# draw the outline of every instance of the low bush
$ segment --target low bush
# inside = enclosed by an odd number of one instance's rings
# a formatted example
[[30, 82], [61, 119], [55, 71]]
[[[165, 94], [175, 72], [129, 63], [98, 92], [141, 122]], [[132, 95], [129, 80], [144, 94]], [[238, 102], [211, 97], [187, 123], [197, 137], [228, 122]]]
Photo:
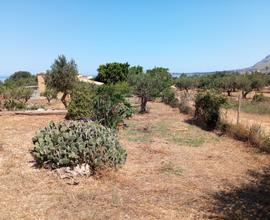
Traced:
[[77, 165], [88, 164], [93, 173], [100, 169], [107, 167], [111, 167], [116, 168], [120, 166], [125, 162], [127, 155], [126, 151], [122, 148], [117, 139], [117, 137], [114, 131], [99, 124], [93, 122], [71, 121], [64, 121], [58, 123], [50, 122], [48, 126], [38, 131], [36, 135], [33, 139], [34, 147], [32, 154], [38, 166], [47, 168], [74, 167]]
[[204, 92], [200, 92], [196, 95], [195, 102], [195, 119], [202, 127], [210, 130], [215, 129], [220, 119], [220, 109], [222, 105], [226, 103], [226, 98], [222, 95], [214, 91], [202, 91]]
[[252, 99], [253, 102], [262, 102], [267, 101], [267, 98], [262, 94], [255, 94]]
[[180, 100], [178, 106], [180, 112], [185, 114], [194, 115], [194, 110], [189, 104], [189, 100], [187, 96], [185, 95], [187, 94], [183, 94], [180, 96]]
[[41, 104], [30, 104], [26, 106], [27, 111], [28, 110], [32, 110], [45, 109], [45, 106]]
[[92, 102], [92, 106], [93, 118], [98, 122], [107, 127], [114, 128], [116, 128], [118, 124], [122, 122], [126, 118], [130, 118], [133, 113], [133, 109], [131, 105], [125, 98], [118, 90], [116, 90], [114, 85], [109, 85], [107, 86], [103, 86], [98, 88], [96, 95], [93, 100]]
[[12, 99], [9, 99], [5, 100], [3, 105], [5, 109], [10, 110], [8, 111], [12, 111], [26, 109], [26, 104], [22, 102]]
[[265, 133], [262, 129], [260, 125], [253, 125], [249, 127], [247, 127], [241, 124], [235, 124], [237, 125], [226, 123], [220, 123], [220, 128], [224, 133], [233, 138], [241, 141], [246, 142], [252, 146], [256, 147], [263, 151], [270, 152], [270, 136]]
[[168, 105], [169, 105], [174, 108], [177, 107], [179, 102], [175, 95], [175, 94], [174, 90], [173, 92], [171, 88], [169, 88], [165, 89], [162, 93], [162, 102], [163, 102]]
[[93, 99], [96, 94], [96, 88], [92, 85], [88, 83], [80, 82], [78, 83], [77, 83], [71, 95], [71, 101], [68, 106], [67, 108], [68, 112], [66, 116], [67, 119], [71, 119], [76, 120], [86, 118], [93, 118], [93, 114], [92, 109], [93, 105], [92, 103]]
[[133, 113], [133, 109], [131, 105], [125, 98], [126, 93], [122, 90], [123, 87], [119, 88], [119, 85], [105, 85], [97, 88], [89, 86], [88, 84], [81, 84], [72, 94], [70, 103], [68, 107], [67, 119], [76, 119], [74, 120], [83, 119], [90, 119], [98, 122], [107, 127], [114, 128], [126, 118], [130, 117]]

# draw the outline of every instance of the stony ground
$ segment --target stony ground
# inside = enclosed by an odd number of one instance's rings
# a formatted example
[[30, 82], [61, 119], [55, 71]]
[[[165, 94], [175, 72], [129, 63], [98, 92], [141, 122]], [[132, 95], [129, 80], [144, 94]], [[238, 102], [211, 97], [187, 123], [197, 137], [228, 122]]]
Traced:
[[161, 103], [150, 103], [150, 114], [137, 115], [126, 121], [127, 128], [119, 131], [119, 137], [123, 146], [128, 152], [128, 158], [124, 167], [117, 172], [108, 172], [97, 178], [81, 178], [78, 185], [73, 185], [74, 181], [60, 179], [54, 172], [42, 169], [36, 169], [29, 151], [33, 148], [31, 139], [37, 129], [46, 126], [50, 120], [63, 120], [63, 116], [0, 116], [0, 219], [210, 219], [237, 219], [241, 218], [254, 219], [254, 215], [260, 219], [270, 219], [269, 166], [270, 156], [259, 152], [227, 137], [220, 137], [213, 133], [207, 132], [188, 123], [188, 117]]

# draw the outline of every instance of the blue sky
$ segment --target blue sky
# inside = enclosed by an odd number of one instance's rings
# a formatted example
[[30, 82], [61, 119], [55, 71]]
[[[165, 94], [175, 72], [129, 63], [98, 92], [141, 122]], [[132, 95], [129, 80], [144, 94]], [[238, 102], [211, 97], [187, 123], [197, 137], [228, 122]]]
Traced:
[[220, 70], [246, 67], [252, 65], [270, 53], [270, 0], [264, 0], [115, 0], [33, 0], [0, 0], [0, 76], [8, 75], [18, 70], [28, 70], [34, 73], [48, 69], [56, 57], [60, 54], [64, 54], [69, 58], [74, 58], [81, 73], [94, 75], [99, 64], [115, 61], [128, 62], [133, 65], [141, 65], [147, 69], [156, 66], [161, 66], [169, 68], [171, 72], [187, 72]]

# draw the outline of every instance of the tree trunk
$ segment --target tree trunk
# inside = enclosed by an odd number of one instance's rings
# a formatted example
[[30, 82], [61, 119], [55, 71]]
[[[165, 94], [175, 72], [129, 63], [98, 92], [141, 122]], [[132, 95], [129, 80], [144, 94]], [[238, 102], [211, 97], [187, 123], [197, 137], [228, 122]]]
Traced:
[[242, 98], [245, 99], [247, 98], [247, 93], [248, 95], [249, 91], [242, 91]]
[[51, 99], [49, 98], [47, 98], [48, 103], [50, 106], [51, 102]]
[[140, 113], [143, 113], [141, 114], [148, 112], [146, 110], [147, 98], [143, 97], [141, 97], [141, 106]]
[[67, 107], [67, 103], [66, 99], [67, 93], [64, 93], [62, 97], [61, 96], [61, 101], [64, 105], [66, 109]]
[[229, 90], [227, 92], [228, 96], [231, 96], [231, 92], [233, 91]]

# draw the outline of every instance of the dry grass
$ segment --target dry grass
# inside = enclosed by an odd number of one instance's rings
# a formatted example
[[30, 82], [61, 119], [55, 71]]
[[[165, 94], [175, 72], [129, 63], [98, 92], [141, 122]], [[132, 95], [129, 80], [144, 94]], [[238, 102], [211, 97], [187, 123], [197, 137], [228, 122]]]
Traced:
[[81, 178], [79, 185], [70, 185], [68, 181], [61, 180], [53, 172], [42, 169], [35, 169], [29, 151], [32, 147], [31, 139], [37, 129], [46, 125], [51, 120], [63, 120], [63, 116], [0, 116], [1, 147], [0, 152], [0, 219], [206, 219], [212, 216], [225, 217], [210, 208], [211, 203], [215, 201], [213, 195], [223, 190], [227, 190], [247, 184], [253, 179], [247, 172], [261, 170], [264, 166], [269, 165], [269, 155], [258, 154], [247, 148], [242, 143], [226, 138], [220, 138], [211, 133], [199, 129], [184, 122], [188, 117], [161, 103], [150, 103], [150, 114], [138, 115], [127, 121], [129, 127], [119, 132], [120, 141], [128, 152], [128, 158], [124, 167], [117, 172], [110, 172], [99, 178]]

